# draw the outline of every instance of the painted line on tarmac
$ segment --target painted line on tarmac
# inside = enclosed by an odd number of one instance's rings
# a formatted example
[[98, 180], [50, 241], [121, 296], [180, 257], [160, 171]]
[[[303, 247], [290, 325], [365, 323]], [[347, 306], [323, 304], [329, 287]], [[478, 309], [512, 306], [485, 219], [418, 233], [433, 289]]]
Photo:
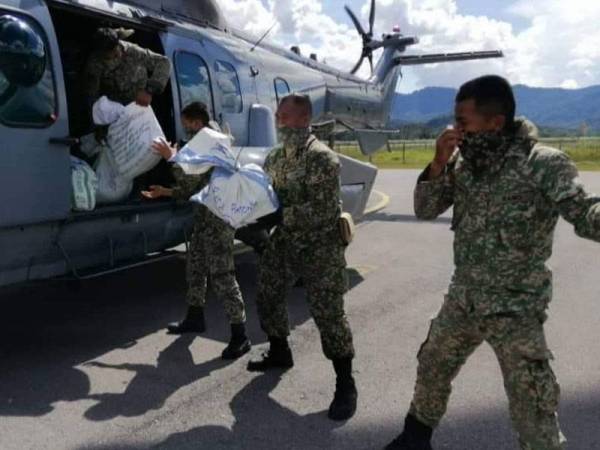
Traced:
[[381, 197], [381, 198], [376, 204], [369, 208], [365, 210], [363, 216], [366, 216], [375, 212], [377, 212], [383, 209], [388, 205], [390, 201], [390, 197], [386, 194], [382, 192], [373, 189], [372, 193]]

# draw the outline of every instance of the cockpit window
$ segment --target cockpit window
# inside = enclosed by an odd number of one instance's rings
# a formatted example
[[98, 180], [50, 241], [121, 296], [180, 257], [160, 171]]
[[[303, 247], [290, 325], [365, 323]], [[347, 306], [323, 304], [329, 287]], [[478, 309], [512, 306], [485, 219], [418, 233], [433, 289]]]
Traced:
[[208, 67], [203, 59], [198, 55], [186, 52], [177, 52], [175, 55], [175, 63], [180, 95], [180, 105], [181, 109], [193, 102], [198, 101], [203, 102], [214, 117], [214, 110], [211, 91], [211, 86]]
[[51, 62], [45, 34], [41, 27], [33, 20], [16, 14], [0, 12], [0, 122], [8, 126], [21, 127], [43, 127], [48, 126], [54, 122], [56, 114], [56, 98], [54, 78], [51, 68]]
[[242, 98], [239, 80], [235, 68], [229, 63], [221, 61], [217, 61], [215, 64], [216, 79], [221, 98], [221, 106], [224, 113], [240, 113], [243, 109]]
[[275, 78], [274, 82], [277, 104], [279, 104], [280, 100], [291, 92], [288, 84], [287, 81], [281, 78]]

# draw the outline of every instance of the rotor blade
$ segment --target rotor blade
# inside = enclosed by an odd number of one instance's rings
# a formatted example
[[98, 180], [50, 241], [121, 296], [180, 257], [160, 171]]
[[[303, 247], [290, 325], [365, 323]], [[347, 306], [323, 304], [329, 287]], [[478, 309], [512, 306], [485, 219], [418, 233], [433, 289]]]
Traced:
[[372, 0], [371, 5], [369, 21], [369, 33], [372, 37], [373, 36], [373, 32], [375, 17], [375, 0]]
[[477, 52], [468, 52], [452, 53], [438, 54], [398, 56], [393, 61], [398, 65], [415, 65], [428, 64], [442, 62], [448, 62], [470, 60], [478, 59], [499, 58], [504, 56], [501, 51], [481, 51]]
[[361, 57], [357, 63], [354, 67], [350, 72], [351, 74], [355, 74], [361, 66], [364, 60], [364, 56], [361, 56]]
[[362, 36], [366, 35], [366, 34], [362, 26], [350, 8], [346, 5], [344, 8], [349, 15], [356, 28], [361, 35]]
[[373, 58], [373, 54], [371, 53], [369, 53], [367, 57], [368, 57], [369, 62], [371, 71], [371, 75], [373, 75], [374, 71]]

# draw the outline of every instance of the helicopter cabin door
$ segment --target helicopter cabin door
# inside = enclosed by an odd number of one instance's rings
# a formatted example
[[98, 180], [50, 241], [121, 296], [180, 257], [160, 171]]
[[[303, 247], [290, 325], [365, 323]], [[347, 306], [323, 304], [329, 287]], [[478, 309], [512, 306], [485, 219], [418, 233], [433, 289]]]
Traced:
[[68, 217], [70, 210], [71, 184], [69, 145], [67, 110], [59, 51], [50, 15], [44, 2], [35, 0], [26, 2], [11, 0], [0, 5], [0, 177], [2, 184], [0, 191], [0, 228], [60, 220]]

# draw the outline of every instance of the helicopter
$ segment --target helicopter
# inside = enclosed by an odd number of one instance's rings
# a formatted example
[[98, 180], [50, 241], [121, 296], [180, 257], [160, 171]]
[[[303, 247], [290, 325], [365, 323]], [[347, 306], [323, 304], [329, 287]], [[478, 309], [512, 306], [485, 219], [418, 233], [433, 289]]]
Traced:
[[[187, 242], [192, 223], [192, 207], [169, 200], [151, 202], [141, 197], [138, 188], [126, 201], [96, 207], [93, 211], [72, 211], [71, 155], [81, 136], [90, 132], [89, 107], [85, 100], [82, 75], [93, 31], [100, 27], [126, 28], [135, 31], [130, 41], [170, 58], [172, 69], [168, 86], [162, 94], [154, 98], [152, 107], [168, 141], [183, 141], [184, 131], [177, 117], [188, 103], [199, 100], [206, 104], [213, 118], [233, 135], [242, 163], [262, 163], [270, 150], [277, 142], [274, 112], [280, 99], [292, 91], [310, 96], [314, 109], [314, 131], [331, 141], [340, 130], [353, 129], [359, 134], [362, 151], [369, 154], [378, 145], [387, 122], [402, 66], [503, 56], [500, 51], [491, 51], [408, 56], [401, 54], [409, 47], [418, 43], [418, 37], [404, 36], [397, 29], [379, 39], [374, 39], [375, 0], [371, 4], [367, 31], [350, 8], [345, 7], [364, 44], [360, 57], [352, 71], [345, 72], [318, 61], [316, 56], [304, 57], [296, 48], [284, 49], [230, 27], [215, 0], [186, 1], [182, 0], [0, 0], [0, 21], [17, 20], [32, 30], [26, 42], [13, 42], [0, 34], [0, 174], [4, 187], [0, 192], [0, 286], [61, 277], [81, 280], [179, 255], [173, 248]], [[363, 215], [377, 172], [375, 167], [340, 154], [343, 208], [357, 220]], [[140, 186], [173, 182], [169, 166], [163, 162], [143, 176]], [[8, 64], [19, 56], [26, 56], [27, 64], [12, 73]], [[355, 75], [366, 59], [372, 69], [368, 80]], [[384, 52], [375, 64], [372, 54], [380, 48]]]

